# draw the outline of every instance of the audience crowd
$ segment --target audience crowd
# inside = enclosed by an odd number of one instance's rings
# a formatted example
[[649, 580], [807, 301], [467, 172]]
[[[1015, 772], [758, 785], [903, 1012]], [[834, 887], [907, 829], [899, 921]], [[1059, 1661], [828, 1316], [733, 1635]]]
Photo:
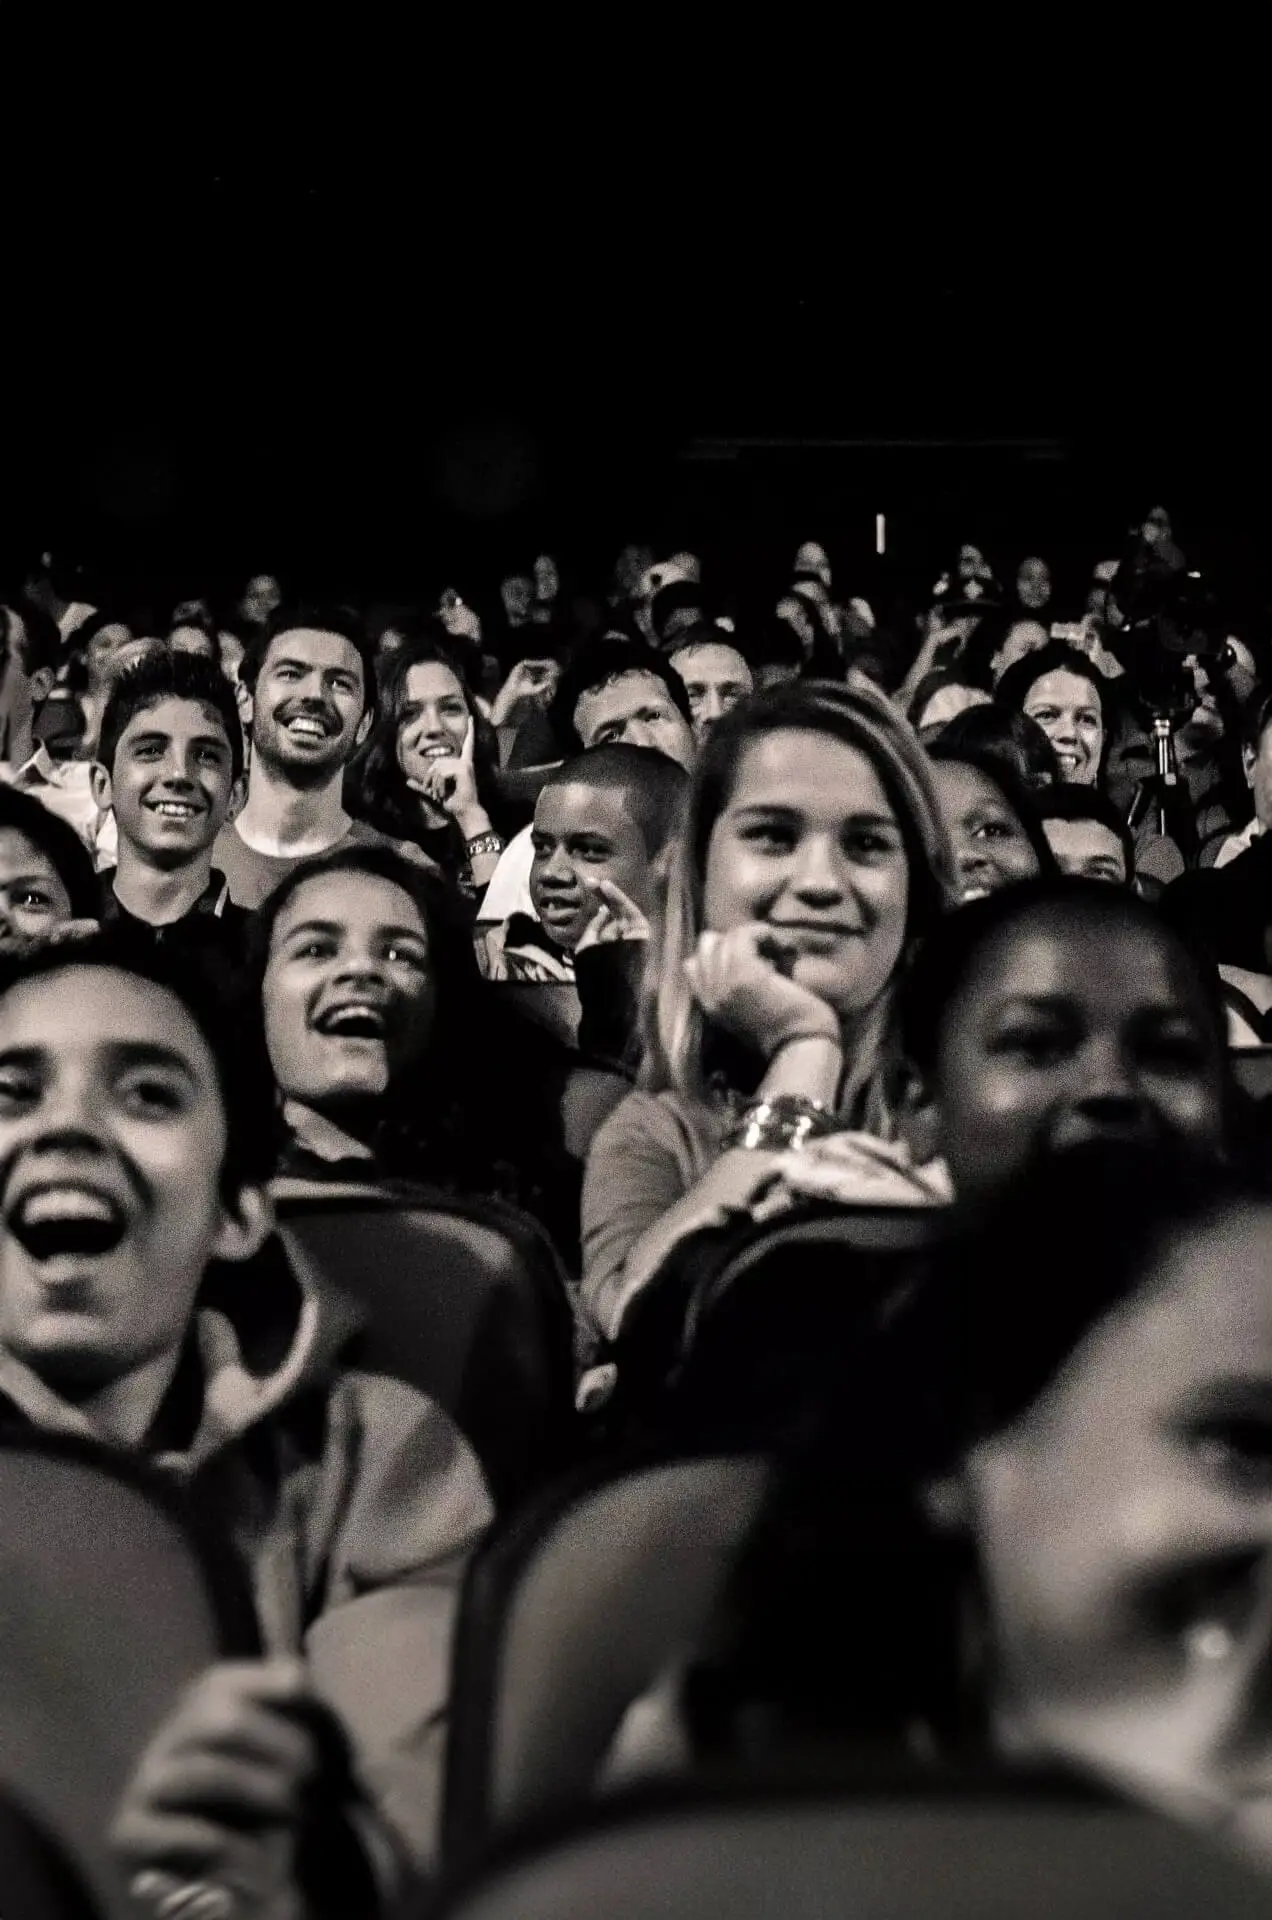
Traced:
[[[999, 569], [968, 543], [933, 581], [852, 580], [810, 539], [764, 603], [695, 553], [627, 549], [595, 580], [548, 552], [497, 582], [454, 580], [410, 607], [316, 598], [271, 576], [147, 597], [46, 553], [0, 576], [0, 1440], [62, 1436], [145, 1461], [216, 1523], [254, 1599], [261, 1656], [210, 1668], [140, 1754], [109, 1839], [139, 1914], [253, 1920], [410, 1913], [442, 1883], [446, 1732], [469, 1708], [451, 1683], [451, 1646], [470, 1556], [554, 1478], [512, 1499], [464, 1414], [364, 1360], [357, 1305], [275, 1234], [287, 1205], [448, 1209], [546, 1257], [570, 1353], [560, 1473], [719, 1445], [767, 1455], [772, 1487], [713, 1621], [622, 1722], [614, 1766], [677, 1776], [839, 1746], [913, 1768], [1047, 1764], [1234, 1839], [1272, 1872], [1272, 1262], [1272, 1144], [1256, 1072], [1272, 1033], [1272, 641], [1259, 610], [1191, 564], [1156, 506], [1067, 592], [1045, 542]], [[695, 1390], [732, 1249], [772, 1248], [748, 1338], [783, 1359], [781, 1418], [748, 1367]], [[797, 1313], [800, 1220], [821, 1221], [845, 1273], [819, 1334]], [[858, 1283], [846, 1221], [880, 1213], [919, 1220], [912, 1251]]]

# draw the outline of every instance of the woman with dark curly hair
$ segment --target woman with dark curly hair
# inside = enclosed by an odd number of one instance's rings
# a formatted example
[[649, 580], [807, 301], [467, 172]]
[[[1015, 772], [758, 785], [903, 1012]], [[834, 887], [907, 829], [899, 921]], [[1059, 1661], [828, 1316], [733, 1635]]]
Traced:
[[496, 823], [502, 816], [494, 783], [498, 754], [494, 732], [479, 710], [461, 658], [440, 622], [431, 616], [399, 623], [400, 642], [385, 664], [376, 720], [346, 779], [349, 810], [391, 837], [418, 844], [468, 895], [480, 895], [494, 872], [504, 842]]

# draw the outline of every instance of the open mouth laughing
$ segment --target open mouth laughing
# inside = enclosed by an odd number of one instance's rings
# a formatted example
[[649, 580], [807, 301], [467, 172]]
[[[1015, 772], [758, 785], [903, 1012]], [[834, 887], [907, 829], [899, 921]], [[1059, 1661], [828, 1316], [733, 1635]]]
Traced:
[[63, 1257], [100, 1257], [113, 1251], [121, 1242], [129, 1225], [126, 1211], [116, 1196], [100, 1186], [76, 1181], [46, 1183], [29, 1187], [8, 1210], [4, 1224], [31, 1259], [42, 1264]]
[[325, 1037], [382, 1042], [387, 1038], [388, 1020], [384, 1007], [370, 1000], [347, 1000], [329, 1006], [316, 1015], [312, 1023], [316, 1031]]

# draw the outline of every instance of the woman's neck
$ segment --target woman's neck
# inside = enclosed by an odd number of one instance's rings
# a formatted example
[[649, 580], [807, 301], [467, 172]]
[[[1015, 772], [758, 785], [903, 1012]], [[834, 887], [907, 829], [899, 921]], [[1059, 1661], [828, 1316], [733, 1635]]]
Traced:
[[323, 785], [300, 789], [254, 754], [247, 801], [235, 824], [246, 846], [266, 856], [302, 857], [328, 850], [346, 834], [352, 822], [342, 803], [343, 773], [337, 770]]

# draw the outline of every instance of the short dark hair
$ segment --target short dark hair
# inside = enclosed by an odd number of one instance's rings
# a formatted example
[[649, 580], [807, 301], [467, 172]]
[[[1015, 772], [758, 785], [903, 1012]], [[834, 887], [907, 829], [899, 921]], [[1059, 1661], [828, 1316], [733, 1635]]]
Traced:
[[754, 671], [746, 642], [739, 634], [712, 621], [704, 621], [679, 633], [665, 647], [666, 658], [671, 661], [682, 652], [709, 646], [725, 647], [736, 653], [749, 670]]
[[92, 858], [86, 846], [71, 826], [32, 795], [0, 783], [0, 830], [8, 829], [20, 833], [48, 859], [66, 888], [74, 919], [94, 919], [99, 911], [99, 894]]
[[541, 792], [574, 781], [620, 793], [641, 832], [650, 859], [657, 857], [681, 821], [690, 778], [680, 764], [656, 749], [624, 743], [606, 743], [584, 751], [548, 774]]
[[602, 638], [582, 645], [564, 669], [551, 705], [550, 717], [554, 733], [567, 756], [584, 751], [584, 743], [574, 722], [578, 702], [587, 694], [631, 674], [644, 673], [660, 682], [687, 725], [693, 725], [686, 685], [664, 656], [647, 645]]
[[1027, 880], [956, 909], [935, 924], [903, 976], [897, 998], [901, 1046], [907, 1061], [925, 1075], [936, 1066], [945, 1014], [962, 989], [980, 952], [1003, 931], [1019, 921], [1057, 909], [1109, 922], [1131, 923], [1175, 949], [1187, 963], [1211, 1026], [1216, 1050], [1226, 1059], [1227, 1024], [1217, 973], [1207, 953], [1185, 933], [1169, 924], [1159, 912], [1128, 889], [1115, 888], [1101, 881], [1055, 876]]
[[246, 996], [241, 979], [212, 954], [175, 950], [115, 927], [79, 938], [46, 945], [31, 953], [0, 959], [0, 998], [19, 984], [79, 967], [108, 969], [146, 981], [171, 994], [184, 1008], [205, 1039], [214, 1062], [226, 1120], [226, 1151], [220, 1178], [221, 1193], [232, 1201], [246, 1185], [263, 1185], [275, 1172], [281, 1135], [260, 1007]]
[[234, 689], [221, 668], [200, 655], [160, 646], [126, 668], [112, 683], [103, 714], [97, 758], [107, 771], [112, 773], [120, 738], [135, 716], [171, 698], [187, 701], [212, 709], [224, 729], [230, 749], [233, 777], [238, 779], [244, 768], [244, 742]]
[[957, 752], [971, 751], [1010, 766], [1023, 785], [1036, 792], [1058, 782], [1058, 764], [1049, 739], [1038, 723], [1018, 709], [1004, 707], [996, 697], [991, 703], [969, 707], [941, 727], [933, 742]]
[[276, 609], [264, 627], [253, 635], [246, 648], [239, 674], [240, 683], [250, 692], [254, 693], [260, 672], [275, 639], [290, 632], [306, 630], [333, 634], [345, 639], [357, 651], [363, 672], [365, 711], [372, 711], [376, 703], [376, 652], [362, 615], [350, 605], [312, 602], [296, 602]]
[[1058, 784], [1041, 792], [1036, 799], [1037, 810], [1044, 824], [1049, 820], [1092, 821], [1104, 827], [1118, 839], [1124, 853], [1128, 880], [1135, 875], [1135, 841], [1127, 821], [1104, 793], [1097, 788], [1070, 784]]

